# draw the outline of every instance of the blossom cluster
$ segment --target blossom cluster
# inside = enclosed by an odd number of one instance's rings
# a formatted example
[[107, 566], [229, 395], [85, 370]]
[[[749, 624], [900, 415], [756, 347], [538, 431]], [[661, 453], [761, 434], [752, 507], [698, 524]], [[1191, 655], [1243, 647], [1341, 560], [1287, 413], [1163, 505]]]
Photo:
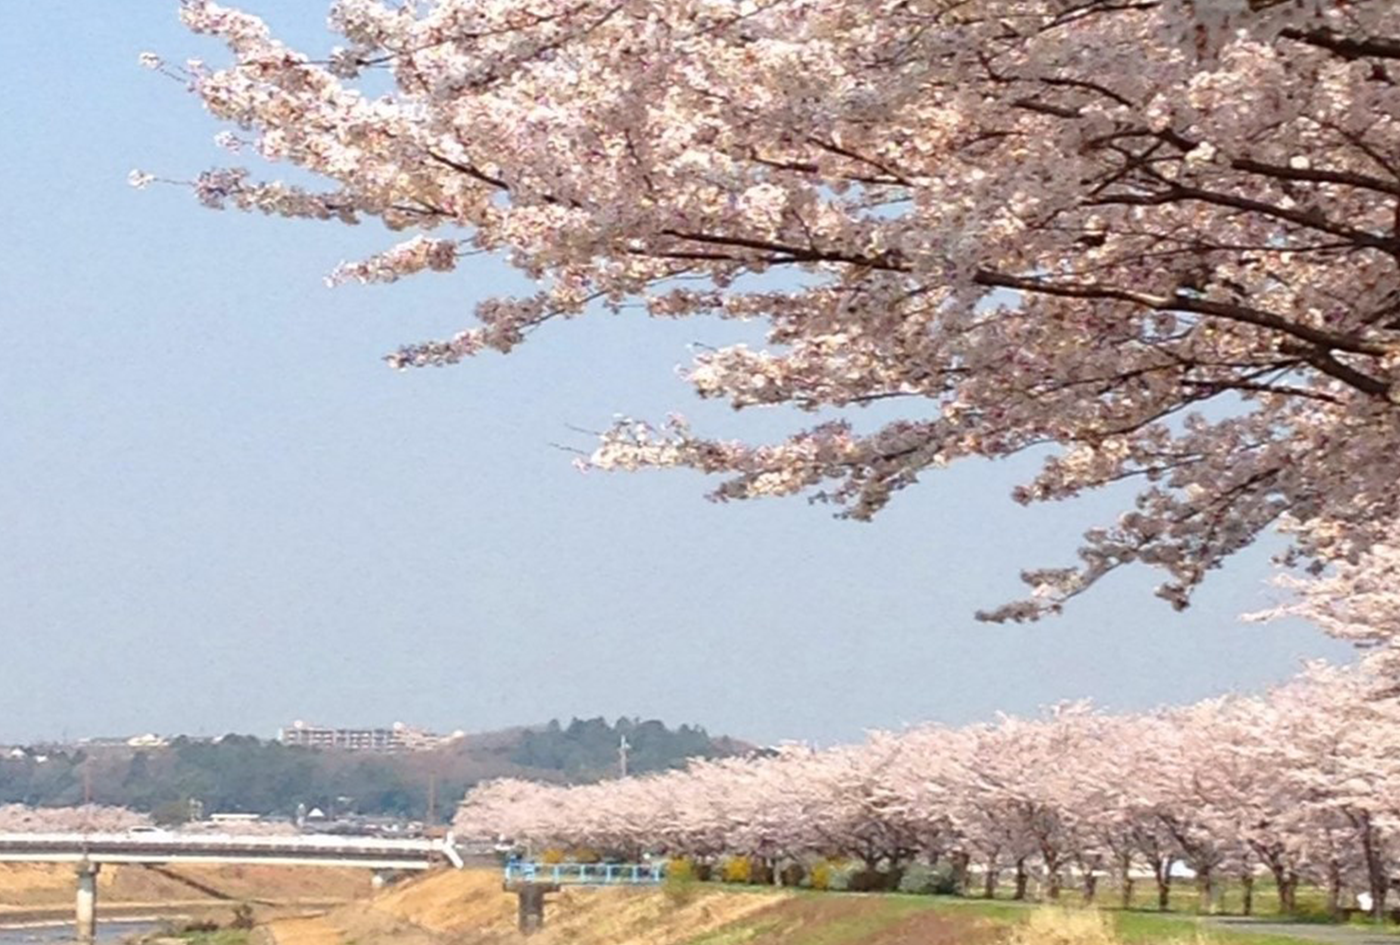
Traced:
[[499, 254], [542, 287], [532, 299], [490, 301], [477, 312], [490, 323], [390, 354], [395, 367], [451, 364], [485, 350], [508, 351], [545, 322], [636, 301], [653, 316], [746, 318], [767, 324], [768, 349], [704, 352], [688, 374], [698, 394], [749, 407], [851, 410], [879, 400], [906, 405], [906, 419], [863, 433], [850, 421], [802, 429], [775, 443], [741, 446], [684, 428], [641, 436], [630, 422], [606, 435], [591, 464], [607, 470], [679, 465], [724, 476], [718, 499], [814, 492], [858, 520], [876, 514], [928, 470], [966, 456], [1001, 457], [1048, 445], [1044, 469], [1015, 493], [1019, 501], [1052, 501], [1127, 480], [1141, 489], [1124, 516], [1086, 534], [1078, 566], [1028, 572], [1029, 599], [987, 612], [989, 619], [1029, 619], [1054, 610], [1119, 567], [1141, 562], [1165, 573], [1160, 595], [1180, 608], [1209, 571], [1288, 515], [1297, 554], [1321, 562], [1376, 543], [1400, 513], [1400, 489], [1389, 467], [1400, 446], [1400, 79], [1400, 7], [1389, 0], [1170, 0], [1142, 5], [1099, 0], [811, 0], [754, 4], [748, 0], [443, 0], [422, 4], [338, 0], [329, 21], [343, 42], [326, 57], [290, 49], [257, 16], [207, 0], [187, 0], [185, 24], [225, 41], [232, 61], [180, 73], [211, 114], [237, 127], [240, 148], [331, 183], [323, 194], [222, 169], [194, 181], [205, 205], [346, 222], [374, 218], [414, 239], [332, 277], [376, 282], [453, 265], [452, 245]]

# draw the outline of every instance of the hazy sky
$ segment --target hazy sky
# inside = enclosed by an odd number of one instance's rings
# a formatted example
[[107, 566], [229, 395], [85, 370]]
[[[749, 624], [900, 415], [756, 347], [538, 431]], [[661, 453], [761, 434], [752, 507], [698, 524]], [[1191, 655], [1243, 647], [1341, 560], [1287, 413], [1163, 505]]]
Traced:
[[[378, 358], [399, 343], [443, 336], [468, 324], [472, 301], [520, 285], [498, 259], [385, 287], [325, 289], [321, 277], [336, 264], [392, 242], [376, 224], [357, 228], [205, 211], [178, 187], [128, 188], [131, 167], [183, 178], [229, 159], [210, 140], [218, 128], [180, 86], [136, 65], [141, 50], [218, 61], [216, 48], [180, 29], [173, 0], [7, 3], [0, 57], [0, 493], [0, 742], [135, 731], [269, 734], [297, 717], [333, 724], [409, 723], [472, 730], [579, 715], [659, 717], [763, 741], [797, 737], [826, 743], [922, 720], [964, 721], [1087, 695], [1118, 709], [1181, 701], [1285, 677], [1303, 657], [1347, 654], [1306, 627], [1241, 625], [1235, 615], [1269, 601], [1267, 549], [1256, 549], [1213, 577], [1191, 611], [1178, 615], [1151, 596], [1152, 573], [1119, 575], [1059, 619], [1028, 627], [982, 626], [971, 613], [1020, 593], [1019, 568], [1069, 562], [1082, 527], [1114, 514], [1112, 497], [1027, 511], [1007, 498], [1028, 463], [966, 464], [931, 476], [870, 526], [840, 521], [800, 500], [721, 505], [705, 502], [706, 481], [692, 474], [579, 475], [552, 442], [588, 443], [569, 427], [601, 427], [618, 411], [654, 419], [681, 407], [706, 431], [781, 431], [790, 417], [735, 417], [725, 408], [695, 403], [674, 373], [691, 343], [732, 341], [734, 327], [601, 316], [547, 329], [509, 359], [492, 355], [458, 368], [394, 374]], [[321, 1], [252, 2], [289, 37], [326, 48]]]

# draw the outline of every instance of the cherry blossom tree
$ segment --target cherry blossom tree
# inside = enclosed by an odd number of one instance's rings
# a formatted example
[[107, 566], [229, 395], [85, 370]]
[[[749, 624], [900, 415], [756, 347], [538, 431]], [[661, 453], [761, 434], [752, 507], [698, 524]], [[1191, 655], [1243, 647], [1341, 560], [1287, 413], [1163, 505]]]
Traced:
[[1119, 904], [1124, 908], [1131, 907], [1136, 881], [1134, 868], [1140, 857], [1137, 843], [1144, 803], [1137, 789], [1153, 761], [1143, 749], [1144, 741], [1140, 717], [1099, 718], [1095, 727], [1095, 740], [1091, 751], [1069, 783], [1083, 802], [1078, 805], [1078, 815], [1087, 839], [1074, 850], [1079, 868], [1085, 879], [1085, 898], [1094, 899], [1098, 871], [1111, 869], [1118, 886]]
[[1154, 763], [1148, 787], [1151, 811], [1166, 830], [1175, 846], [1177, 858], [1184, 862], [1195, 875], [1200, 911], [1208, 912], [1214, 909], [1217, 874], [1229, 860], [1233, 836], [1219, 810], [1208, 803], [1208, 798], [1201, 790], [1202, 773], [1211, 770], [1220, 751], [1226, 748], [1217, 734], [1217, 720], [1227, 707], [1226, 700], [1208, 700], [1189, 707], [1170, 711], [1155, 728], [1153, 745]]
[[149, 826], [152, 822], [149, 816], [124, 808], [90, 804], [65, 808], [32, 807], [18, 804], [0, 805], [0, 832], [45, 833], [87, 832], [94, 833], [119, 832], [138, 826]]
[[1110, 722], [1087, 702], [1062, 704], [1053, 708], [1048, 717], [1033, 725], [1021, 726], [1021, 736], [1013, 741], [1013, 754], [1021, 760], [1019, 776], [1022, 811], [1028, 831], [1035, 839], [1046, 881], [1046, 895], [1053, 900], [1059, 897], [1065, 868], [1071, 863], [1076, 864], [1083, 883], [1085, 901], [1093, 901], [1105, 858], [1102, 811], [1111, 810], [1114, 793], [1105, 780], [1106, 766], [1117, 761], [1103, 752], [1110, 739]]
[[825, 847], [858, 857], [866, 869], [865, 883], [882, 874], [886, 885], [897, 886], [907, 863], [923, 852], [935, 861], [940, 850], [936, 840], [930, 844], [932, 822], [922, 805], [918, 771], [900, 763], [907, 749], [903, 740], [888, 733], [875, 733], [864, 745], [825, 752], [813, 759], [802, 775], [808, 779], [807, 802], [804, 814]]
[[[736, 345], [698, 353], [686, 376], [699, 394], [743, 408], [784, 405], [825, 415], [782, 441], [751, 446], [703, 434], [678, 416], [661, 425], [625, 420], [606, 432], [585, 464], [597, 468], [687, 467], [722, 476], [716, 499], [809, 493], [866, 520], [927, 471], [967, 456], [1044, 455], [1042, 470], [1015, 493], [1020, 502], [1057, 500], [1126, 480], [1141, 484], [1135, 502], [1115, 523], [1088, 532], [1077, 567], [1028, 571], [1031, 597], [984, 615], [1020, 621], [1053, 611], [1115, 569], [1136, 561], [1166, 572], [1159, 594], [1181, 608], [1208, 571], [1289, 514], [1295, 555], [1314, 562], [1364, 552], [1384, 536], [1400, 499], [1389, 462], [1400, 447], [1400, 228], [1400, 8], [1388, 0], [878, 0], [541, 0], [526, 6], [506, 0], [338, 0], [329, 20], [344, 42], [326, 56], [288, 48], [258, 17], [205, 0], [186, 0], [181, 15], [190, 29], [225, 41], [232, 59], [221, 67], [142, 60], [184, 81], [212, 114], [234, 126], [220, 143], [315, 175], [322, 188], [259, 180], [248, 168], [212, 169], [191, 182], [202, 204], [346, 223], [375, 218], [407, 238], [378, 255], [337, 267], [329, 281], [388, 282], [423, 271], [449, 271], [470, 253], [497, 253], [540, 285], [536, 294], [481, 302], [476, 324], [449, 338], [405, 346], [387, 358], [394, 367], [453, 364], [486, 350], [509, 352], [551, 321], [633, 306], [656, 318], [707, 316], [765, 323], [767, 348]], [[862, 424], [856, 407], [902, 403], [901, 420]]]
[[996, 861], [1003, 855], [1014, 865], [1015, 899], [1026, 899], [1032, 861], [1039, 861], [1049, 899], [1059, 898], [1065, 866], [1077, 856], [1088, 859], [1094, 846], [1078, 814], [1094, 803], [1083, 768], [1093, 760], [1087, 744], [1092, 735], [1095, 719], [1087, 704], [1056, 707], [1049, 720], [1027, 720], [1004, 716], [996, 725], [980, 728], [973, 750], [961, 759], [966, 768], [969, 834], [982, 850], [988, 864], [984, 880], [989, 898], [996, 885]]
[[1364, 880], [1377, 920], [1384, 917], [1389, 884], [1400, 858], [1400, 742], [1400, 705], [1395, 700], [1374, 698], [1376, 681], [1363, 674], [1315, 663], [1301, 678], [1275, 692], [1274, 698], [1292, 721], [1290, 747], [1308, 757], [1308, 763], [1289, 766], [1283, 773], [1305, 799], [1322, 848], [1328, 852], [1323, 862], [1332, 909], [1339, 909], [1338, 894], [1347, 870], [1355, 870]]
[[1292, 773], [1298, 763], [1292, 726], [1299, 721], [1275, 698], [1234, 699], [1213, 719], [1212, 736], [1214, 743], [1207, 764], [1198, 765], [1193, 781], [1202, 804], [1212, 810], [1212, 819], [1219, 830], [1233, 834], [1236, 844], [1245, 847], [1237, 858], [1245, 898], [1244, 913], [1252, 913], [1255, 863], [1263, 864], [1275, 880], [1280, 913], [1291, 914], [1296, 910], [1296, 892], [1315, 833], [1306, 801]]

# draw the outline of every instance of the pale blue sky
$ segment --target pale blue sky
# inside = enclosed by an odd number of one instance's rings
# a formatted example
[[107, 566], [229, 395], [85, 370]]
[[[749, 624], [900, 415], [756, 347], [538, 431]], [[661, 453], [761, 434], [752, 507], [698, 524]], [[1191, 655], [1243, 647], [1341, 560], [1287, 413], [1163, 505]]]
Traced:
[[[862, 730], [928, 720], [964, 721], [1087, 695], [1122, 709], [1181, 700], [1283, 678], [1306, 656], [1347, 654], [1308, 628], [1241, 625], [1234, 616], [1269, 600], [1267, 552], [1258, 548], [1212, 579], [1192, 610], [1179, 616], [1150, 595], [1151, 573], [1116, 577], [1060, 619], [1024, 628], [978, 625], [971, 612], [1020, 593], [1019, 568], [1068, 562], [1081, 527], [1113, 514], [1111, 501], [1023, 510], [1007, 498], [1026, 464], [965, 464], [931, 477], [870, 526], [840, 521], [802, 501], [711, 505], [698, 475], [580, 476], [551, 444], [621, 413], [657, 418], [679, 406], [710, 431], [783, 429], [784, 418], [745, 418], [693, 400], [674, 372], [689, 343], [732, 341], [734, 327], [602, 316], [548, 329], [512, 357], [489, 356], [455, 369], [394, 374], [378, 358], [399, 343], [442, 336], [468, 323], [471, 302], [517, 284], [498, 259], [388, 287], [325, 289], [321, 277], [338, 262], [388, 244], [382, 231], [206, 211], [175, 187], [133, 192], [124, 181], [131, 167], [186, 178], [229, 157], [211, 143], [218, 128], [177, 85], [136, 65], [139, 51], [217, 59], [217, 49], [180, 29], [173, 0], [7, 3], [0, 58], [0, 420], [0, 742], [133, 731], [270, 733], [295, 717], [348, 725], [400, 721], [468, 731], [575, 715], [650, 715], [759, 740], [856, 738]], [[250, 5], [293, 38], [325, 48], [322, 2], [283, 0]]]

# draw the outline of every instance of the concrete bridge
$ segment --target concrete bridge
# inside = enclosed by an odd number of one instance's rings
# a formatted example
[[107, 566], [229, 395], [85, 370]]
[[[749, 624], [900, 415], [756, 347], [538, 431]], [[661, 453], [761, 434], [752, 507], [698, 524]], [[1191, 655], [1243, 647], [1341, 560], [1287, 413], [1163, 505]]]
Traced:
[[97, 916], [97, 874], [103, 864], [166, 865], [188, 863], [264, 864], [317, 867], [359, 867], [374, 870], [377, 884], [391, 872], [426, 870], [447, 863], [459, 869], [465, 864], [450, 834], [446, 839], [390, 839], [331, 836], [255, 836], [155, 833], [0, 833], [0, 862], [73, 863], [77, 880], [76, 921], [78, 940], [91, 942], [95, 937]]

